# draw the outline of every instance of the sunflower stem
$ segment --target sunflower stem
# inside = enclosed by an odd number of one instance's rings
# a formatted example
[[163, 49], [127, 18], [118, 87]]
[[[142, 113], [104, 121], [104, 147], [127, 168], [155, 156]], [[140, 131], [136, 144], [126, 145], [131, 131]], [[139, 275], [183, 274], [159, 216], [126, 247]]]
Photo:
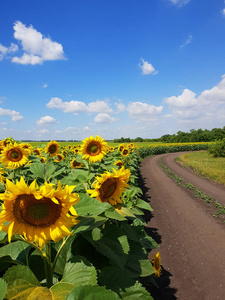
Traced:
[[54, 273], [55, 266], [57, 262], [59, 256], [63, 248], [70, 236], [68, 236], [64, 239], [63, 240], [63, 241], [56, 255], [52, 265], [52, 273]]
[[51, 246], [50, 242], [45, 245], [46, 255], [47, 256], [42, 258], [44, 258], [44, 264], [46, 279], [46, 284], [47, 288], [50, 288], [53, 284], [53, 275], [51, 263]]

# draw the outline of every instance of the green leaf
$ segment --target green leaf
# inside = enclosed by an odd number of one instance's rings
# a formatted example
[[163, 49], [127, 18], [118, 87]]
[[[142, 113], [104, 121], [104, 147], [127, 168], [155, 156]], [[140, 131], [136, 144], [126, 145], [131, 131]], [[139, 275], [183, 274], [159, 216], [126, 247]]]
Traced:
[[[83, 233], [83, 235], [96, 249], [99, 252], [110, 259], [114, 264], [120, 268], [121, 268], [125, 265], [127, 258], [127, 254], [124, 252], [127, 252], [127, 245], [125, 245], [126, 241], [121, 239], [120, 241], [119, 238], [122, 234], [120, 229], [119, 229], [115, 226], [110, 226], [109, 228], [102, 230], [103, 235], [102, 238], [96, 241], [93, 240], [92, 235], [88, 232]], [[123, 242], [125, 243], [122, 247], [121, 243]]]
[[128, 217], [136, 218], [135, 217], [135, 216], [132, 210], [124, 206], [121, 206], [117, 208], [117, 210], [121, 216]]
[[134, 286], [127, 288], [125, 292], [121, 292], [120, 294], [123, 300], [134, 300], [138, 299], [145, 300], [155, 300], [151, 297], [150, 293], [147, 292], [145, 288], [141, 286], [141, 284], [137, 282]]
[[30, 165], [30, 168], [31, 172], [36, 176], [34, 177], [38, 177], [46, 181], [52, 177], [57, 168], [58, 167], [53, 164], [48, 164], [34, 163]]
[[111, 289], [114, 291], [118, 291], [122, 289], [123, 290], [127, 287], [133, 286], [136, 280], [131, 277], [128, 273], [123, 270], [120, 269], [112, 266], [108, 266], [108, 267], [103, 268], [100, 274], [99, 280], [100, 280], [101, 285], [107, 286], [106, 287], [107, 289]]
[[10, 299], [14, 297], [16, 297], [19, 299], [28, 299], [29, 295], [35, 291], [40, 285], [39, 281], [37, 279], [30, 269], [30, 268], [26, 266], [18, 265], [19, 266], [14, 266], [8, 269], [5, 273], [3, 277], [7, 284], [7, 292], [6, 297]]
[[74, 228], [72, 232], [75, 233], [86, 231], [92, 230], [93, 228], [101, 226], [107, 219], [104, 217], [97, 216], [95, 217], [87, 217], [81, 220]]
[[5, 281], [1, 278], [0, 279], [0, 300], [3, 300], [5, 295], [7, 291], [7, 285]]
[[34, 177], [38, 177], [44, 179], [45, 175], [44, 177], [45, 173], [45, 164], [35, 163], [34, 163], [30, 165], [30, 171], [36, 176]]
[[114, 207], [113, 208], [112, 206], [108, 208], [105, 212], [105, 216], [111, 219], [116, 219], [114, 220], [123, 221], [127, 219], [124, 217], [116, 211]]
[[66, 264], [61, 282], [65, 282], [70, 283], [77, 287], [81, 285], [96, 285], [97, 283], [97, 273], [94, 267], [92, 266], [87, 266], [83, 261], [74, 263], [73, 260], [77, 259], [75, 257], [72, 259]]
[[16, 264], [23, 263], [21, 264], [26, 264], [26, 257], [31, 248], [31, 246], [21, 241], [17, 241], [9, 244], [5, 245], [0, 248], [0, 270], [3, 270], [8, 268], [12, 263]]
[[0, 230], [0, 243], [3, 243], [7, 241], [8, 239], [7, 238], [7, 234], [3, 231]]
[[98, 228], [94, 228], [92, 231], [92, 239], [95, 241], [97, 241], [101, 239], [103, 235], [101, 232], [102, 231]]
[[151, 211], [153, 211], [153, 210], [149, 203], [143, 200], [139, 199], [138, 198], [135, 206], [139, 208]]
[[107, 300], [119, 300], [120, 298], [116, 293], [110, 290], [107, 290], [105, 287], [101, 286], [93, 286], [88, 285], [84, 286], [81, 286], [76, 288], [68, 295], [66, 300]]
[[[62, 275], [64, 271], [65, 266], [68, 259], [71, 255], [71, 244], [75, 238], [77, 236], [73, 235], [75, 236], [70, 236], [67, 240], [60, 253], [57, 260], [55, 268], [55, 272]], [[62, 239], [60, 242], [52, 244], [57, 253], [63, 241]]]
[[[67, 296], [74, 288], [74, 285], [70, 283], [64, 282], [61, 282], [57, 283], [50, 288], [51, 294], [52, 294], [52, 298], [49, 299], [58, 300], [64, 300], [68, 299]], [[45, 299], [44, 297], [43, 300]]]
[[103, 203], [94, 198], [89, 197], [87, 194], [80, 194], [80, 201], [76, 204], [75, 208], [79, 216], [96, 216], [100, 214], [109, 208], [110, 208], [110, 204], [106, 203]]

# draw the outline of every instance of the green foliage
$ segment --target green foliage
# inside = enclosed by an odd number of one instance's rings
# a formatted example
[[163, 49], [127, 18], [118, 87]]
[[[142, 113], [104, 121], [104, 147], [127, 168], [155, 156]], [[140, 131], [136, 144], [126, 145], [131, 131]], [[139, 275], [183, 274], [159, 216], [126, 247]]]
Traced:
[[219, 140], [217, 141], [209, 147], [208, 151], [210, 151], [208, 152], [214, 156], [212, 157], [225, 157], [225, 138], [221, 139], [223, 140]]
[[[148, 251], [157, 247], [157, 243], [145, 233], [144, 210], [152, 211], [150, 204], [141, 199], [143, 191], [138, 187], [139, 152], [132, 150], [128, 157], [123, 157], [117, 149], [111, 153], [109, 153], [99, 162], [90, 164], [82, 159], [82, 156], [69, 152], [63, 162], [57, 162], [52, 158], [45, 154], [46, 163], [41, 163], [40, 158], [34, 155], [29, 156], [30, 163], [15, 170], [7, 170], [4, 176], [15, 183], [23, 176], [28, 185], [35, 180], [40, 187], [45, 182], [58, 185], [59, 180], [64, 185], [73, 186], [73, 191], [79, 194], [80, 201], [74, 207], [78, 215], [79, 223], [70, 229], [71, 235], [64, 238], [58, 242], [49, 241], [42, 250], [34, 243], [28, 241], [17, 235], [13, 235], [11, 243], [8, 243], [7, 234], [0, 230], [0, 271], [3, 279], [0, 280], [0, 298], [11, 299], [35, 299], [39, 297], [52, 300], [75, 299], [89, 300], [118, 299], [136, 299], [137, 295], [143, 299], [152, 299], [150, 295], [139, 282], [142, 277], [153, 278], [155, 272], [148, 258]], [[121, 198], [123, 203], [113, 206], [108, 203], [103, 203], [95, 198], [89, 196], [88, 190], [92, 189], [97, 176], [101, 175], [106, 171], [110, 172], [119, 168], [114, 164], [117, 160], [122, 160], [124, 167], [130, 170], [129, 186], [123, 193]], [[78, 169], [71, 169], [70, 164], [75, 157], [83, 165]], [[6, 189], [3, 183], [0, 193]]]
[[5, 297], [5, 295], [7, 291], [7, 285], [4, 279], [0, 278], [0, 300], [3, 300]]

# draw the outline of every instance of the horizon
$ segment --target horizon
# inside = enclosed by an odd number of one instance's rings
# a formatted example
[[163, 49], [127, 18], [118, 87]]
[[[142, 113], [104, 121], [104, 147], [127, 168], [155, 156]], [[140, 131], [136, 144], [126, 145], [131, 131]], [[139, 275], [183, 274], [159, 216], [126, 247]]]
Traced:
[[145, 136], [145, 140], [158, 138], [166, 134], [175, 134], [179, 131], [187, 132], [192, 129], [203, 129], [223, 128], [225, 118], [225, 0], [217, 0], [213, 2], [186, 0], [163, 0], [138, 2], [137, 0], [111, 1], [100, 0], [96, 2], [90, 0], [78, 1], [45, 1], [41, 0], [36, 3], [26, 0], [20, 3], [10, 0], [2, 3], [1, 9], [0, 58], [0, 140], [10, 136], [17, 140], [61, 140], [82, 140], [89, 136], [99, 135], [106, 140], [114, 140], [121, 136], [128, 136], [132, 139]]

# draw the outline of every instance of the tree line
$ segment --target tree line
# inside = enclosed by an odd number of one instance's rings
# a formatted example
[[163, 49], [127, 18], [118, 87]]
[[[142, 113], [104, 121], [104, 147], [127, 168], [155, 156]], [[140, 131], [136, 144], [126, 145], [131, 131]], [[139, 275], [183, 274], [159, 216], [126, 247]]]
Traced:
[[162, 136], [159, 138], [149, 139], [145, 139], [140, 137], [134, 138], [136, 139], [126, 138], [114, 139], [113, 142], [117, 143], [121, 143], [142, 142], [154, 142], [175, 143], [196, 142], [209, 142], [221, 140], [225, 137], [225, 126], [222, 128], [214, 128], [211, 130], [206, 129], [204, 130], [200, 129], [194, 130], [196, 129], [192, 129], [188, 132], [185, 132], [179, 131], [175, 134], [169, 135], [171, 134], [166, 134]]

